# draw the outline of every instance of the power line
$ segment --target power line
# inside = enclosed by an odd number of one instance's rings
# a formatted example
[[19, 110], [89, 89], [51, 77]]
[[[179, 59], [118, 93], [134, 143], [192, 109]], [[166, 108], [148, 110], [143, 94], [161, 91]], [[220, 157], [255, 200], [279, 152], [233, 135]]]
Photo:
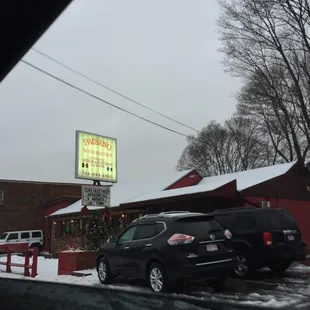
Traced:
[[54, 58], [39, 50], [35, 48], [32, 48], [32, 50], [41, 55], [47, 58], [61, 66], [71, 71], [88, 80], [120, 96], [125, 99], [126, 99], [150, 111], [159, 115], [176, 123], [183, 126], [195, 131], [198, 132], [198, 130], [186, 124], [166, 115], [151, 108], [125, 95], [95, 80], [76, 70], [70, 67]]
[[22, 59], [21, 62], [22, 62], [35, 69], [67, 85], [89, 96], [115, 108], [138, 118], [154, 125], [169, 131], [177, 134], [184, 137], [188, 137], [188, 136], [184, 134], [162, 125], [143, 117], [139, 115], [122, 108], [93, 94], [82, 89], [58, 77], [42, 69], [37, 66], [32, 64], [27, 61]]

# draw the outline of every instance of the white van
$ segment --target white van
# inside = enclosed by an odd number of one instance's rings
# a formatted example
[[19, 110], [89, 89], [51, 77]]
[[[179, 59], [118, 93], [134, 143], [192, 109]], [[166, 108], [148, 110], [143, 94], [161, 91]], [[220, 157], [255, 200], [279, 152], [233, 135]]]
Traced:
[[24, 243], [28, 242], [29, 243], [29, 247], [37, 247], [42, 250], [44, 239], [42, 230], [24, 230], [22, 231], [18, 231], [4, 232], [0, 237], [0, 244], [9, 243]]

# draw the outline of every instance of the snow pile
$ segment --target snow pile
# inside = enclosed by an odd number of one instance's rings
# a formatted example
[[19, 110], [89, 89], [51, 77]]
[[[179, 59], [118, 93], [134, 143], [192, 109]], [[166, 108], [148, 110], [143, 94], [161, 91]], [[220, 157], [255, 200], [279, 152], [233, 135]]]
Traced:
[[[92, 276], [83, 277], [79, 277], [67, 276], [63, 275], [58, 277], [58, 259], [50, 259], [39, 256], [38, 259], [38, 276], [33, 279], [38, 280], [56, 282], [72, 283], [84, 285], [94, 285], [99, 283], [97, 275], [96, 270], [92, 270], [87, 273], [92, 273]], [[22, 278], [31, 280], [34, 278], [28, 277], [23, 276], [24, 269], [20, 267], [12, 267], [12, 273], [6, 273], [5, 270], [6, 267], [4, 265], [0, 265], [0, 277], [15, 278]], [[24, 264], [25, 258], [21, 256], [16, 255], [12, 255], [12, 262], [17, 263]], [[0, 262], [6, 262], [6, 256], [0, 258]], [[30, 257], [30, 264], [32, 264], [32, 260]]]

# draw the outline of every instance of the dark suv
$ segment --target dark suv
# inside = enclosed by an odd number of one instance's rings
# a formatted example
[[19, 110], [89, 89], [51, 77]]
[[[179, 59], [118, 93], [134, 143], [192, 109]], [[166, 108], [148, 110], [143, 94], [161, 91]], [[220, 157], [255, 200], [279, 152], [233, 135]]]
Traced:
[[147, 281], [150, 288], [156, 292], [163, 292], [171, 289], [177, 281], [199, 277], [208, 278], [209, 285], [220, 285], [236, 265], [236, 257], [231, 246], [231, 233], [223, 228], [213, 217], [201, 213], [179, 212], [164, 212], [154, 215], [147, 215], [142, 218], [133, 222], [116, 238], [110, 238], [97, 252], [97, 270], [100, 282], [104, 284], [112, 283], [114, 277], [120, 276], [130, 279], [142, 279]]
[[233, 234], [232, 243], [237, 256], [238, 263], [234, 271], [235, 276], [242, 278], [246, 277], [253, 271], [262, 267], [268, 266], [276, 275], [282, 275], [293, 261], [301, 261], [305, 260], [306, 254], [306, 246], [302, 241], [301, 232], [293, 216], [285, 209], [263, 208], [264, 209], [256, 208], [242, 207], [242, 208], [219, 210], [210, 214], [224, 227], [230, 230]]

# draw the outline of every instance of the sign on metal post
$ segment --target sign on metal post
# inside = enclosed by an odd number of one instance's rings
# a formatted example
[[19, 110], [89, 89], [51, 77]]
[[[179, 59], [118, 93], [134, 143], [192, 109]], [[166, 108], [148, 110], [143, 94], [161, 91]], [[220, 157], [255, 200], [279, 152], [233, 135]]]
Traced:
[[107, 186], [103, 185], [101, 186], [87, 185], [83, 185], [82, 188], [82, 205], [85, 206], [95, 206], [110, 207], [110, 192], [111, 186]]
[[76, 131], [76, 149], [75, 172], [75, 178], [95, 181], [99, 181], [115, 183], [117, 182], [117, 142], [115, 138], [103, 136], [81, 131]]

